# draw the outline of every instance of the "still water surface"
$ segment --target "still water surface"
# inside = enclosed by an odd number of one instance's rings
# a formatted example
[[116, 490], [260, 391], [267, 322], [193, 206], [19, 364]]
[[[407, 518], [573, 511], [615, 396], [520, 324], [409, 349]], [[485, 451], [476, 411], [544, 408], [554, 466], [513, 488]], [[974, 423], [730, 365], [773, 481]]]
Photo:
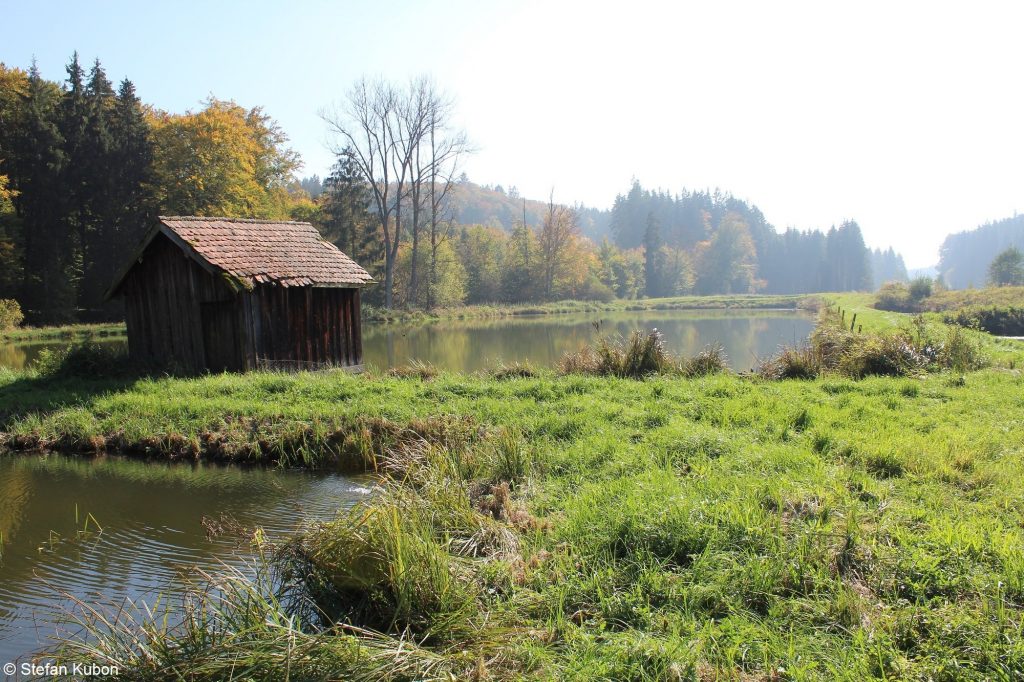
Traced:
[[[498, 363], [528, 362], [538, 367], [554, 367], [564, 353], [574, 351], [602, 336], [628, 335], [634, 329], [649, 330], [656, 328], [664, 333], [666, 344], [675, 353], [694, 355], [710, 343], [722, 343], [734, 370], [748, 370], [755, 364], [755, 359], [772, 354], [780, 344], [793, 344], [806, 338], [813, 327], [813, 318], [807, 314], [791, 311], [645, 311], [508, 317], [492, 319], [446, 320], [428, 324], [404, 325], [363, 325], [364, 363], [381, 368], [407, 364], [413, 360], [428, 362], [442, 369], [469, 372], [495, 367]], [[60, 349], [69, 342], [45, 342], [32, 344], [0, 344], [0, 365], [19, 369], [31, 365], [44, 348]], [[126, 348], [125, 338], [98, 339], [98, 342]]]
[[[260, 526], [271, 540], [291, 532], [312, 519], [327, 519], [371, 493], [372, 480], [330, 474], [210, 465], [169, 464], [110, 458], [78, 459], [55, 456], [0, 455], [0, 531], [3, 541], [0, 563], [0, 662], [10, 661], [45, 646], [55, 633], [54, 616], [67, 604], [60, 595], [63, 591], [85, 601], [118, 604], [126, 597], [151, 602], [159, 592], [172, 592], [197, 567], [216, 571], [221, 562], [242, 567], [252, 560], [248, 542], [231, 533], [209, 538], [203, 526], [204, 517], [218, 518], [225, 513], [250, 531]], [[77, 537], [89, 514], [102, 525], [102, 531]]]
[[602, 336], [626, 336], [635, 329], [648, 331], [656, 328], [663, 333], [666, 345], [674, 353], [693, 356], [709, 344], [721, 342], [734, 370], [747, 370], [756, 364], [756, 358], [763, 358], [775, 352], [780, 344], [794, 344], [807, 338], [813, 328], [813, 319], [809, 314], [790, 311], [645, 311], [502, 318], [491, 320], [448, 321], [416, 326], [388, 325], [364, 327], [364, 361], [379, 368], [407, 364], [413, 360], [429, 362], [440, 368], [462, 371], [475, 371], [493, 367], [500, 363], [528, 362], [538, 367], [554, 367], [565, 352], [572, 352]]

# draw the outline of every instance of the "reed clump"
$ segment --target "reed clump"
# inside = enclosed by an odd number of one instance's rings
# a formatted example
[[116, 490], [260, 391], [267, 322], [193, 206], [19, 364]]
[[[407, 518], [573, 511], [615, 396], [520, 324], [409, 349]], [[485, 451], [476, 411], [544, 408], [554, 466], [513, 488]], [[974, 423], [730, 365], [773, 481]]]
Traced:
[[198, 569], [179, 602], [160, 601], [152, 605], [130, 601], [115, 605], [99, 605], [72, 597], [61, 627], [67, 634], [48, 655], [59, 664], [115, 667], [124, 678], [139, 680], [192, 679], [301, 680], [340, 679], [362, 681], [428, 679], [464, 679], [473, 673], [477, 659], [464, 653], [434, 649], [414, 639], [408, 632], [386, 634], [339, 622], [317, 627], [296, 614], [316, 610], [313, 604], [298, 605], [296, 595], [281, 588], [273, 561], [262, 555], [255, 560], [250, 571], [226, 566], [215, 574]]
[[537, 377], [539, 373], [537, 369], [527, 362], [522, 362], [516, 361], [508, 364], [501, 363], [490, 372], [491, 376], [499, 380], [504, 380], [522, 378], [532, 378]]
[[716, 343], [708, 346], [691, 358], [682, 358], [679, 362], [679, 370], [685, 377], [699, 377], [728, 372], [729, 368], [728, 358], [721, 344]]
[[[444, 639], [469, 632], [479, 596], [479, 585], [473, 580], [471, 566], [449, 552], [455, 539], [468, 540], [467, 523], [473, 514], [467, 500], [453, 494], [442, 496], [432, 490], [428, 497], [390, 485], [380, 492], [372, 502], [344, 513], [335, 521], [313, 527], [293, 551], [305, 559], [304, 575], [315, 575], [315, 580], [304, 579], [319, 610], [336, 620], [356, 623], [379, 630], [412, 631], [419, 638]], [[445, 528], [441, 519], [451, 522], [463, 521], [458, 528]]]
[[822, 370], [823, 363], [815, 348], [810, 345], [802, 346], [789, 346], [781, 348], [777, 354], [761, 362], [756, 371], [762, 378], [774, 380], [795, 379], [809, 380], [818, 377]]
[[641, 378], [666, 371], [674, 367], [673, 359], [665, 347], [663, 335], [656, 329], [646, 334], [640, 331], [633, 331], [626, 339], [603, 337], [593, 346], [585, 346], [575, 353], [566, 354], [560, 361], [559, 370], [564, 374], [584, 374], [630, 378]]
[[559, 372], [564, 375], [577, 374], [639, 379], [658, 374], [678, 374], [690, 377], [704, 376], [728, 370], [728, 360], [720, 343], [709, 346], [692, 358], [677, 357], [668, 351], [662, 333], [655, 329], [647, 333], [635, 329], [627, 338], [602, 337], [593, 345], [585, 345], [575, 352], [564, 354], [559, 363]]
[[908, 328], [888, 333], [860, 333], [847, 328], [845, 322], [835, 310], [827, 309], [820, 314], [818, 322], [806, 345], [781, 347], [778, 353], [760, 363], [756, 373], [763, 378], [775, 380], [790, 379], [813, 379], [826, 374], [835, 374], [859, 379], [869, 376], [911, 376], [922, 372], [949, 369], [957, 371], [969, 371], [983, 367], [988, 363], [979, 341], [957, 326], [931, 325], [921, 316], [916, 316]]
[[387, 372], [387, 376], [402, 378], [417, 378], [423, 380], [429, 380], [434, 378], [438, 375], [439, 371], [432, 363], [415, 360], [408, 364], [391, 368]]

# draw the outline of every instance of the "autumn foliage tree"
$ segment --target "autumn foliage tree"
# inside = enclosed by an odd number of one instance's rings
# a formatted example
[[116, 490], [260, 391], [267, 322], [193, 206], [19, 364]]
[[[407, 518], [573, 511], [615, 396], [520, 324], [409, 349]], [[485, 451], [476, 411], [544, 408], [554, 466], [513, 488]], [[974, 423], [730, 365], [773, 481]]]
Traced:
[[747, 225], [739, 215], [728, 214], [719, 224], [710, 240], [698, 246], [697, 255], [697, 275], [696, 282], [697, 292], [703, 294], [725, 293], [723, 294], [748, 293], [756, 292], [756, 253]]
[[553, 193], [549, 200], [547, 213], [537, 235], [539, 263], [538, 271], [541, 297], [547, 300], [552, 300], [556, 292], [556, 285], [560, 279], [565, 279], [573, 259], [580, 234], [577, 215], [571, 207], [554, 204]]
[[288, 219], [289, 210], [287, 187], [300, 163], [298, 155], [286, 147], [287, 137], [278, 125], [259, 107], [246, 109], [232, 101], [219, 100], [211, 97], [200, 111], [181, 114], [155, 113], [151, 120], [154, 149], [154, 173], [159, 192], [160, 209], [167, 214]]

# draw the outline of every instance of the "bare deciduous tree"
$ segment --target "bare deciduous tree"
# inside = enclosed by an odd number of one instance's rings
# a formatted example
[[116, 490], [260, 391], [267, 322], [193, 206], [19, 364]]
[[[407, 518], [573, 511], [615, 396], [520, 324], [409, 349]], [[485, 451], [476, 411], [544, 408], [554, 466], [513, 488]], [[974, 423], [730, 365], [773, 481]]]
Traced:
[[347, 96], [345, 105], [332, 111], [321, 111], [320, 115], [336, 138], [332, 151], [339, 157], [349, 156], [372, 189], [373, 201], [384, 236], [385, 276], [385, 301], [388, 308], [392, 307], [394, 266], [400, 240], [400, 202], [395, 199], [403, 193], [407, 167], [402, 161], [400, 140], [396, 137], [399, 132], [399, 94], [391, 85], [381, 81], [372, 82], [362, 79], [353, 85]]
[[[380, 222], [384, 239], [385, 269], [385, 306], [392, 309], [394, 303], [394, 271], [405, 224], [412, 242], [412, 253], [409, 301], [417, 300], [419, 284], [418, 259], [424, 209], [430, 214], [431, 282], [435, 280], [439, 227], [445, 222], [442, 217], [446, 198], [460, 159], [468, 150], [465, 134], [450, 130], [454, 104], [427, 76], [411, 80], [408, 88], [403, 90], [383, 81], [360, 80], [351, 89], [343, 106], [320, 114], [334, 136], [334, 153], [351, 159], [372, 189], [374, 207]], [[408, 220], [403, 224], [403, 211], [408, 203]]]
[[442, 97], [436, 100], [434, 109], [427, 123], [427, 141], [431, 161], [429, 177], [430, 249], [430, 267], [427, 305], [430, 309], [434, 304], [434, 288], [438, 280], [438, 248], [450, 237], [454, 221], [449, 192], [456, 182], [456, 174], [463, 156], [472, 151], [464, 132], [448, 129], [454, 103], [450, 99]]

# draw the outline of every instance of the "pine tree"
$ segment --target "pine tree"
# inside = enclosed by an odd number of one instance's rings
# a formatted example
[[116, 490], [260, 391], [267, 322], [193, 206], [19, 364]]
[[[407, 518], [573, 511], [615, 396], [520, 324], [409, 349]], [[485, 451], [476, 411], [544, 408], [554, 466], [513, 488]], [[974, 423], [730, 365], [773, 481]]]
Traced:
[[16, 207], [22, 219], [24, 236], [24, 270], [21, 299], [28, 321], [37, 324], [69, 321], [73, 315], [77, 271], [75, 249], [70, 248], [64, 217], [66, 198], [61, 181], [66, 164], [66, 156], [63, 148], [64, 140], [56, 123], [60, 92], [42, 78], [34, 62], [29, 73], [29, 81], [24, 113], [24, 125], [16, 144], [19, 161], [19, 195], [16, 199]]
[[120, 209], [116, 198], [115, 156], [113, 152], [114, 143], [110, 127], [114, 104], [114, 90], [97, 59], [92, 68], [84, 93], [86, 119], [83, 135], [77, 148], [77, 154], [69, 158], [80, 176], [76, 205], [80, 208], [76, 218], [82, 252], [82, 280], [78, 295], [79, 307], [94, 315], [102, 303], [102, 296], [111, 273], [118, 265], [110, 258], [114, 240], [113, 227]]
[[[131, 81], [124, 79], [120, 84], [110, 116], [110, 130], [112, 142], [110, 174], [112, 178], [110, 211], [103, 241], [108, 246], [109, 277], [126, 261], [155, 220], [158, 212], [152, 173], [153, 145], [142, 104]], [[111, 283], [105, 280], [104, 289]]]
[[368, 209], [371, 200], [369, 190], [357, 168], [348, 156], [343, 155], [334, 166], [330, 175], [324, 180], [321, 201], [323, 220], [319, 226], [325, 237], [348, 255], [370, 269], [371, 274], [376, 274], [374, 269], [383, 259], [383, 252], [373, 219]]

